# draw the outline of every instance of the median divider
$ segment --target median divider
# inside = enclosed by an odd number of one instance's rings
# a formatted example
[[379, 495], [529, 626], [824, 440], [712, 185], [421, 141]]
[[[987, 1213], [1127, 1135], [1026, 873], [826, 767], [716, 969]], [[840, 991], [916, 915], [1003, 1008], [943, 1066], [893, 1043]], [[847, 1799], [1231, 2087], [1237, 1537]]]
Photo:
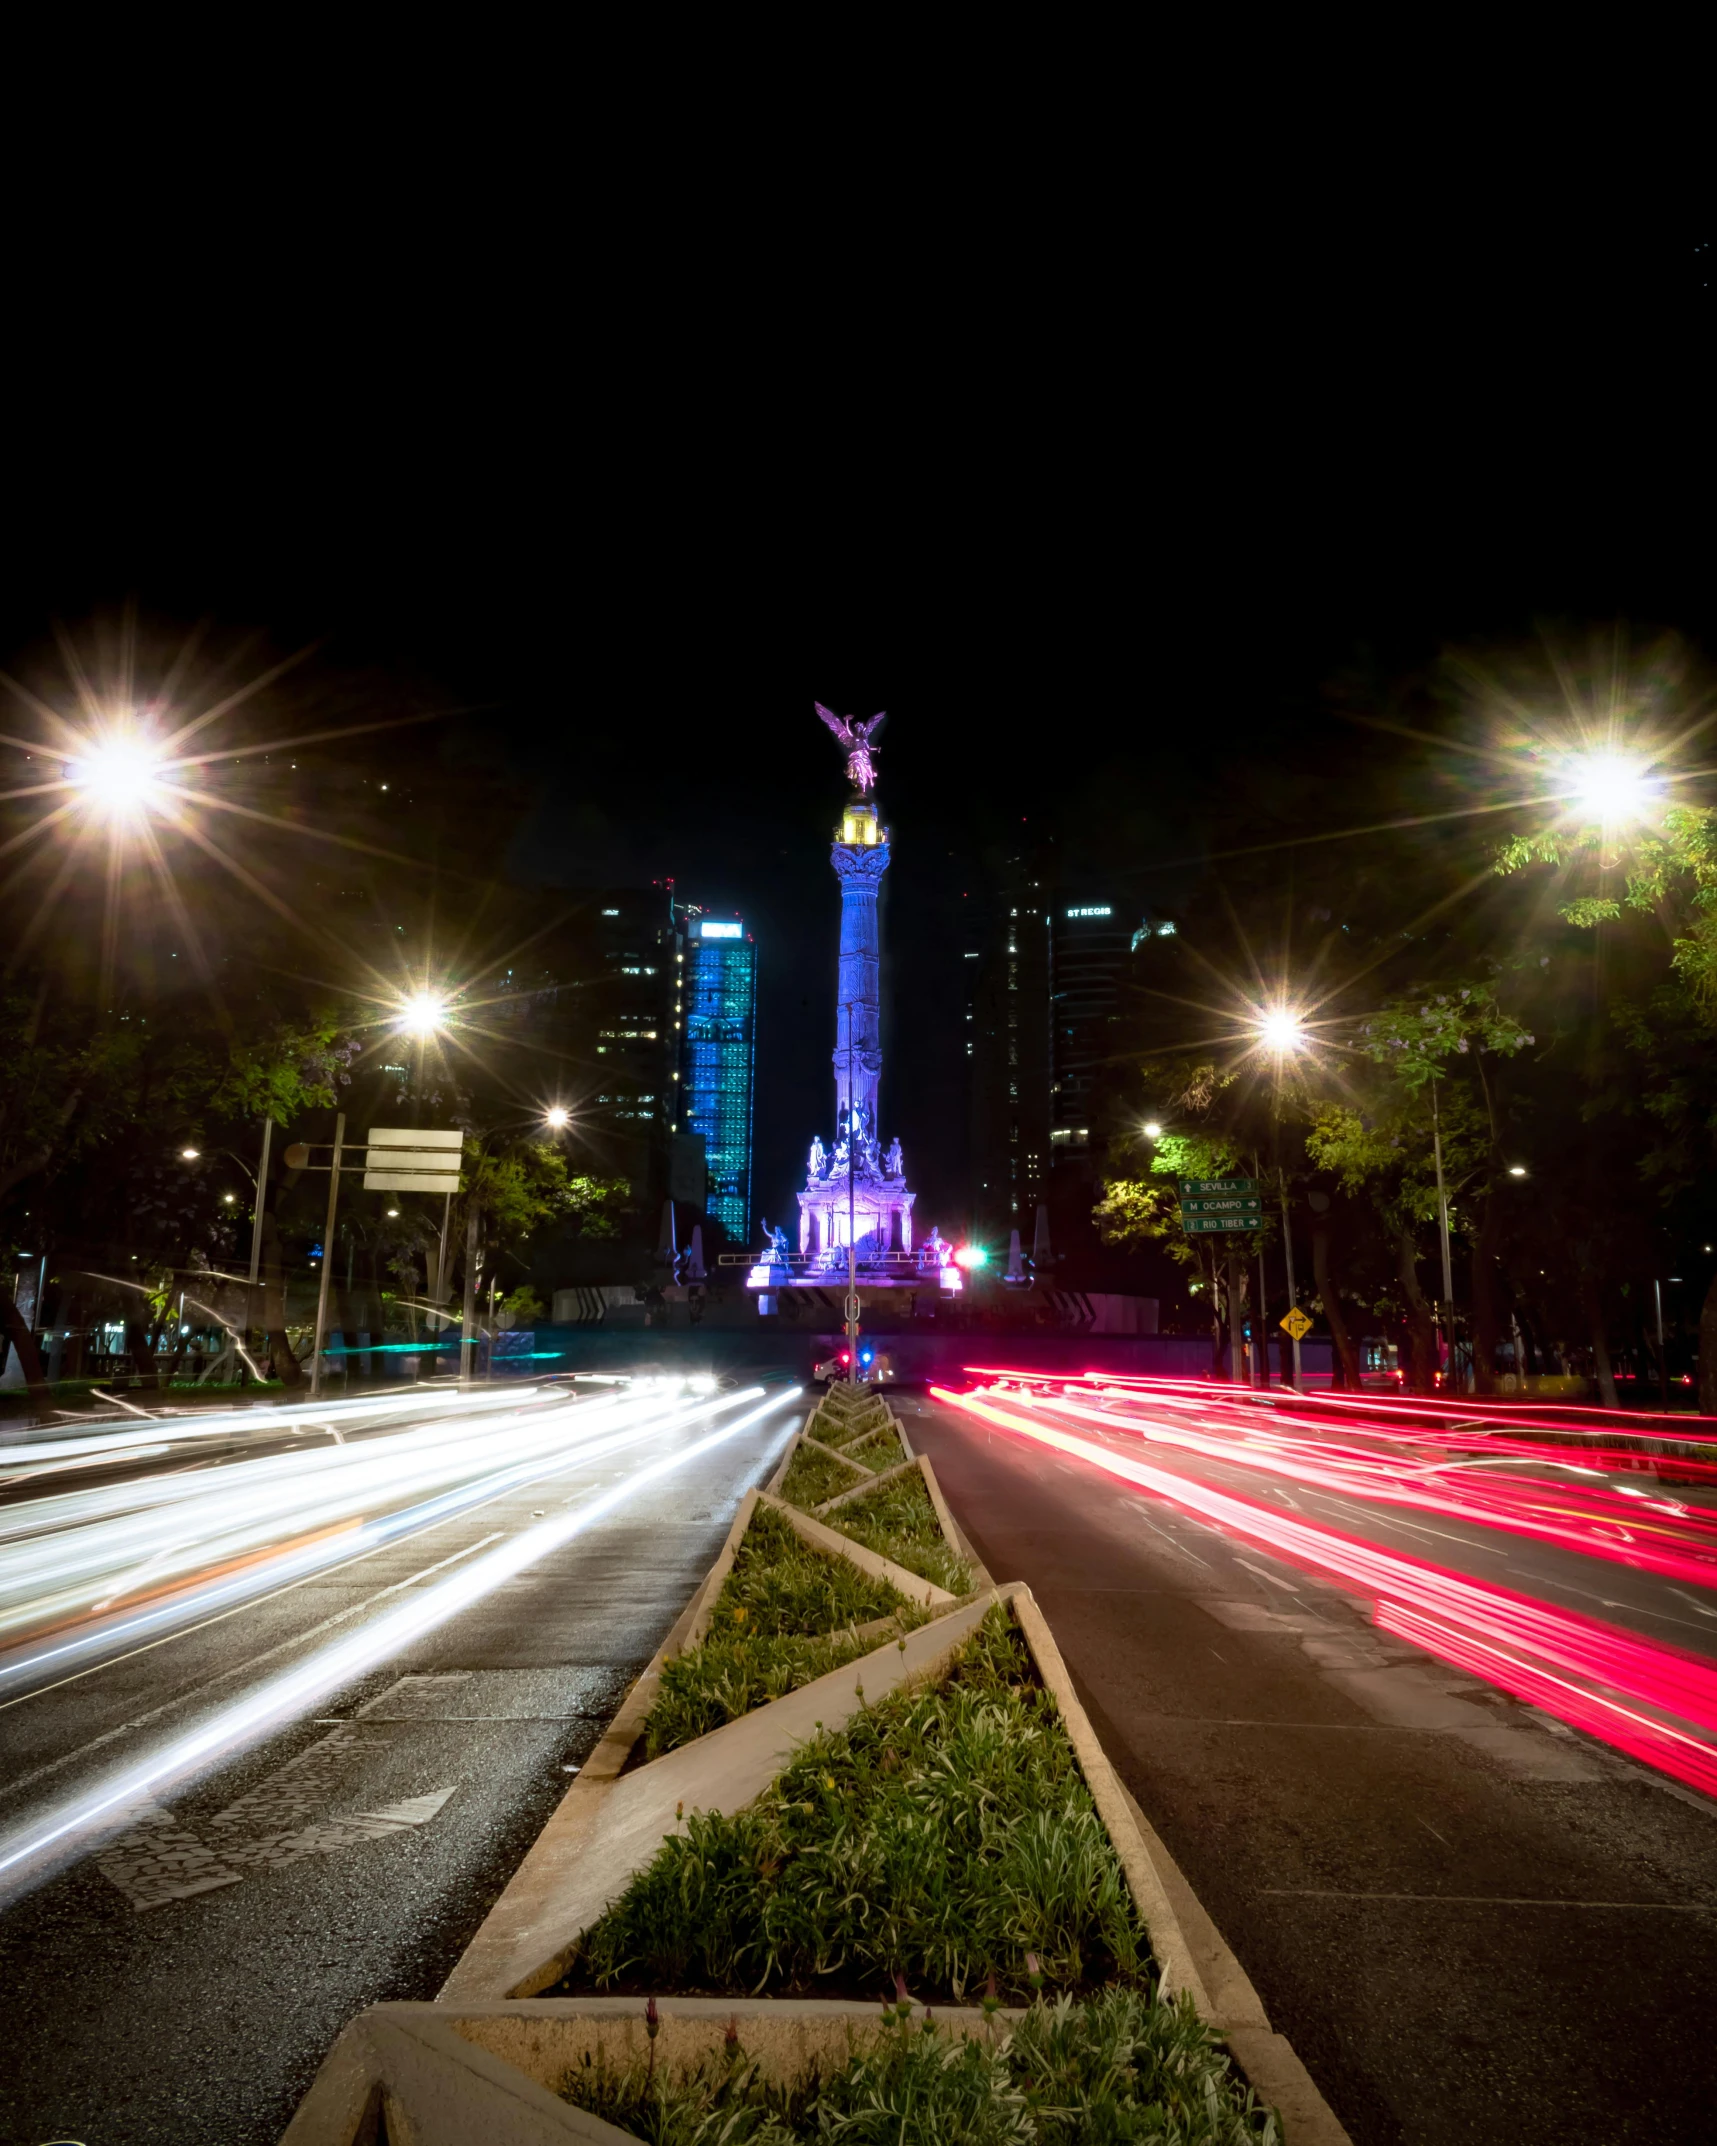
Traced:
[[[794, 1438], [765, 1491], [747, 1493], [720, 1554], [449, 1978], [435, 2005], [374, 2006], [342, 2034], [286, 2137], [292, 2146], [354, 2146], [386, 2121], [388, 2137], [623, 2139], [661, 2115], [755, 2106], [811, 2128], [878, 2093], [935, 2096], [976, 2064], [995, 2093], [1019, 2092], [1050, 2060], [1071, 2067], [1057, 2092], [1089, 2089], [1094, 2128], [1158, 2101], [1174, 2111], [1185, 2141], [1266, 2139], [1273, 2106], [1291, 2146], [1343, 2146], [1346, 2137], [1105, 1756], [1030, 1588], [992, 1583], [951, 1516], [927, 1458], [913, 1455], [890, 1410], [847, 1397], [833, 1410], [852, 1442], [892, 1431], [905, 1457], [809, 1512], [787, 1495], [823, 1404]], [[856, 1905], [850, 1928], [814, 1923], [833, 1893]], [[443, 2129], [437, 2099], [464, 2112], [465, 2130]], [[775, 1932], [761, 1967], [751, 1928]]]

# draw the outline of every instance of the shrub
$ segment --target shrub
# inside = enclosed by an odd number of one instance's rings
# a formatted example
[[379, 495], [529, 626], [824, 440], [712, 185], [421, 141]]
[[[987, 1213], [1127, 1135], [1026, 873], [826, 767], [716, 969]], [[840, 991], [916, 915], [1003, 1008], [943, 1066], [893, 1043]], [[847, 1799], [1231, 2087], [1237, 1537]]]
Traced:
[[667, 1662], [644, 1730], [647, 1757], [653, 1759], [839, 1667], [878, 1644], [877, 1637], [860, 1638], [853, 1627], [894, 1615], [904, 1631], [925, 1617], [884, 1582], [871, 1579], [844, 1560], [812, 1549], [777, 1514], [762, 1506], [754, 1514], [717, 1601], [705, 1641]]
[[1051, 1697], [1038, 1685], [1010, 1615], [998, 1606], [961, 1648], [947, 1681], [934, 1690], [900, 1691], [804, 1746], [764, 1796], [737, 1814], [693, 1814], [587, 1933], [571, 1975], [579, 1987], [629, 1983], [690, 1991], [877, 1992], [900, 1971], [924, 1998], [961, 2000], [993, 1973], [1004, 1990], [1027, 1989], [1026, 1954], [1035, 1952], [1048, 1981], [1068, 1989], [1145, 1972], [1149, 1953], [1114, 1850], [1096, 1812]]
[[654, 2146], [800, 2146], [834, 2137], [856, 2146], [896, 2146], [903, 2138], [934, 2146], [1280, 2146], [1276, 2121], [1235, 2078], [1219, 2042], [1186, 2001], [1166, 2005], [1140, 1989], [1112, 1988], [1081, 2004], [1065, 1998], [1033, 2005], [1022, 2019], [964, 2040], [915, 2024], [884, 2028], [871, 2043], [827, 2071], [782, 2084], [771, 2082], [738, 2046], [689, 2073], [656, 2075], [643, 2059], [621, 2073], [586, 2064], [562, 2081], [562, 2096]]

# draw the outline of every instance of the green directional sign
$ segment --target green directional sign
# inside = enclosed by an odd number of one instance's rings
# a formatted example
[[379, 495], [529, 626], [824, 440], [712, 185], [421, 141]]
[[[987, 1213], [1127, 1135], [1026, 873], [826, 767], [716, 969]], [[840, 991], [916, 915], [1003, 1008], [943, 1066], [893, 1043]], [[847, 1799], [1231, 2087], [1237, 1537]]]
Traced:
[[1256, 1230], [1262, 1226], [1262, 1203], [1255, 1180], [1248, 1178], [1184, 1179], [1180, 1181], [1180, 1202], [1183, 1228], [1190, 1234]]

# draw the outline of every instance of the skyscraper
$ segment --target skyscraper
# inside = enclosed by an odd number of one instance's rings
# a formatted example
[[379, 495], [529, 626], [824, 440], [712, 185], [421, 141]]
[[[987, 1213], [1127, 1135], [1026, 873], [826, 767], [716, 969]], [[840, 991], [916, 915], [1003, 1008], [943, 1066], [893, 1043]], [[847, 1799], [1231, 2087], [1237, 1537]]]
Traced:
[[698, 914], [685, 919], [683, 947], [674, 957], [680, 986], [675, 995], [682, 1022], [674, 1130], [703, 1136], [707, 1174], [706, 1212], [721, 1224], [732, 1245], [748, 1246], [751, 1232], [753, 1115], [756, 1033], [756, 948], [741, 919]]
[[1055, 903], [1051, 923], [1051, 1152], [1056, 1164], [1089, 1147], [1099, 1082], [1115, 1058], [1122, 1017], [1125, 982], [1135, 932], [1113, 901]]
[[1006, 862], [997, 893], [982, 926], [976, 961], [960, 958], [963, 973], [976, 976], [966, 990], [974, 1214], [980, 1227], [992, 1232], [1021, 1227], [1029, 1244], [1037, 1206], [1046, 1197], [1051, 1148], [1049, 994], [1050, 972], [1048, 859], [1035, 848], [1023, 848]]

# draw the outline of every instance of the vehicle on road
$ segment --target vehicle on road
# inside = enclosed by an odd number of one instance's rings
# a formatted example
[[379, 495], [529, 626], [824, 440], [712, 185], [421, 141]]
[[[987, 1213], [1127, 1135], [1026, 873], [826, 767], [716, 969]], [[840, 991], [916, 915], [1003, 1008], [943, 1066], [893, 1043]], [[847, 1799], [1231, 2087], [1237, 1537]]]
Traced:
[[[896, 1383], [896, 1373], [891, 1357], [885, 1352], [873, 1351], [861, 1342], [859, 1351], [860, 1379], [873, 1385]], [[816, 1364], [812, 1375], [816, 1382], [825, 1384], [850, 1376], [850, 1351], [841, 1350]]]

